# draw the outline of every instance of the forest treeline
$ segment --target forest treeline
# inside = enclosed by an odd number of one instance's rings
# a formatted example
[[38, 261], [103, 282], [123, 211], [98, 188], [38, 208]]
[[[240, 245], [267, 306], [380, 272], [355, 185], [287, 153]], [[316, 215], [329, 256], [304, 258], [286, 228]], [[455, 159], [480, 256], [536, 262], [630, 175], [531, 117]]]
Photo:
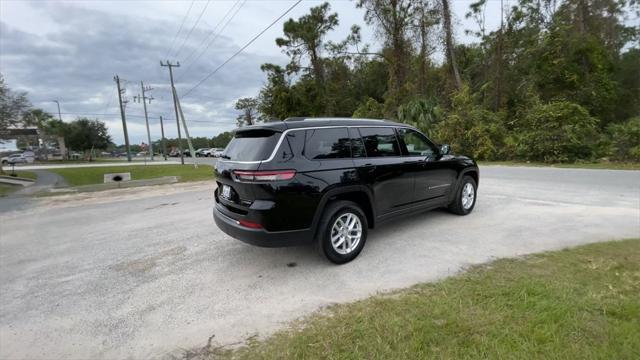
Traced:
[[[239, 125], [297, 116], [329, 116], [391, 119], [417, 126], [438, 142], [451, 144], [455, 152], [471, 155], [480, 160], [525, 160], [551, 162], [589, 161], [604, 158], [620, 161], [640, 161], [640, 54], [638, 21], [640, 13], [640, 4], [633, 0], [521, 0], [497, 14], [486, 12], [486, 0], [472, 3], [466, 16], [476, 25], [473, 29], [457, 28], [451, 13], [450, 0], [357, 0], [354, 5], [364, 10], [366, 24], [373, 27], [382, 47], [378, 51], [363, 43], [358, 26], [353, 26], [349, 35], [341, 42], [328, 41], [327, 36], [339, 25], [339, 17], [327, 3], [311, 8], [306, 15], [284, 22], [283, 35], [274, 42], [291, 59], [287, 65], [264, 64], [260, 67], [266, 76], [265, 84], [255, 98], [241, 98], [235, 107], [242, 112], [238, 119]], [[499, 28], [489, 31], [486, 25], [486, 18], [497, 16], [502, 18]], [[474, 43], [455, 43], [456, 35], [463, 31], [475, 38]]]

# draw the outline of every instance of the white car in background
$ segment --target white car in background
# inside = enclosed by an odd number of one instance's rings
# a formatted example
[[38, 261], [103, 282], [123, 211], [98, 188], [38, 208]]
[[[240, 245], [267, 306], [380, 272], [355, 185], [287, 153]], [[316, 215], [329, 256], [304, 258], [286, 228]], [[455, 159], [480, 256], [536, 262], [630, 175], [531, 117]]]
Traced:
[[216, 149], [212, 152], [212, 156], [218, 158], [223, 154], [224, 150], [225, 149]]
[[26, 151], [22, 153], [14, 154], [10, 155], [1, 159], [1, 163], [3, 166], [7, 165], [25, 163], [33, 163], [35, 159], [35, 154], [31, 151]]
[[208, 154], [211, 149], [209, 148], [200, 148], [195, 151], [196, 157], [205, 157], [209, 156]]

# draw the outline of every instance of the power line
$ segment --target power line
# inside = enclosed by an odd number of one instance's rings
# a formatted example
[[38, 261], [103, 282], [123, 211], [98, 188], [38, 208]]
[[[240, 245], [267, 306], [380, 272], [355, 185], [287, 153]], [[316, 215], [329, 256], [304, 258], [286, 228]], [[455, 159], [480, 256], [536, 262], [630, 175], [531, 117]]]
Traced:
[[203, 15], [210, 3], [210, 0], [207, 0], [207, 2], [203, 8], [196, 21], [190, 30], [182, 44], [177, 52], [175, 53], [174, 58], [178, 56], [178, 55], [183, 49], [190, 37], [192, 33], [198, 24]]
[[114, 83], [112, 87], [111, 96], [110, 96], [104, 111], [104, 113], [103, 117], [106, 116], [106, 113], [108, 110], [114, 97], [113, 95], [115, 94], [114, 92], [116, 89], [116, 84]]
[[237, 0], [234, 4], [227, 12], [221, 20], [216, 26], [213, 30], [201, 43], [198, 47], [194, 48], [192, 52], [187, 57], [184, 62], [188, 62], [189, 60], [202, 46], [216, 31], [217, 29], [225, 20], [238, 4], [240, 5], [222, 27], [218, 33], [214, 36], [200, 52], [194, 61], [190, 63], [180, 78], [184, 78], [193, 65], [204, 55], [213, 43], [219, 38], [222, 33], [245, 4], [246, 4], [247, 0]]
[[193, 87], [183, 94], [180, 98], [184, 98], [190, 94], [194, 90], [211, 77], [216, 73], [229, 62], [243, 51], [262, 35], [298, 5], [303, 0], [299, 0], [289, 8], [281, 15], [254, 37], [247, 43], [241, 48], [205, 77]]
[[185, 22], [196, 0], [192, 0], [190, 5], [182, 20], [181, 24], [171, 43], [170, 47], [165, 56], [165, 59], [172, 52], [174, 44], [180, 33], [181, 32]]

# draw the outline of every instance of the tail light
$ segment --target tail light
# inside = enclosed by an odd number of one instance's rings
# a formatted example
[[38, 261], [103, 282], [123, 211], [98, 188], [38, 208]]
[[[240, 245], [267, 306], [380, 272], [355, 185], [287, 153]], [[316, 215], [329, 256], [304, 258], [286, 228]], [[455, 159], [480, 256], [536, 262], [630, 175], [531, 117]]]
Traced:
[[238, 224], [245, 227], [255, 229], [261, 229], [262, 227], [262, 225], [258, 223], [240, 219], [242, 220], [238, 220]]
[[251, 182], [263, 182], [285, 180], [290, 180], [295, 176], [296, 172], [295, 170], [288, 170], [266, 171], [256, 171], [234, 170], [233, 173], [236, 179], [240, 181]]

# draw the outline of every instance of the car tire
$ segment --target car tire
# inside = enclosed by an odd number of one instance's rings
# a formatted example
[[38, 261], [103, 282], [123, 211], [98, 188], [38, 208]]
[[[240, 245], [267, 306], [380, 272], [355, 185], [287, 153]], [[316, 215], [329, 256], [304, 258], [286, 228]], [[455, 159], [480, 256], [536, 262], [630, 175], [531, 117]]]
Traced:
[[330, 261], [336, 264], [343, 264], [351, 261], [357, 257], [362, 250], [366, 242], [368, 225], [366, 216], [362, 210], [356, 203], [349, 201], [336, 201], [328, 204], [325, 209], [320, 223], [316, 242], [317, 250]]
[[477, 200], [477, 182], [470, 176], [464, 176], [459, 186], [456, 190], [455, 196], [452, 202], [448, 207], [451, 212], [458, 215], [467, 215], [473, 211]]

